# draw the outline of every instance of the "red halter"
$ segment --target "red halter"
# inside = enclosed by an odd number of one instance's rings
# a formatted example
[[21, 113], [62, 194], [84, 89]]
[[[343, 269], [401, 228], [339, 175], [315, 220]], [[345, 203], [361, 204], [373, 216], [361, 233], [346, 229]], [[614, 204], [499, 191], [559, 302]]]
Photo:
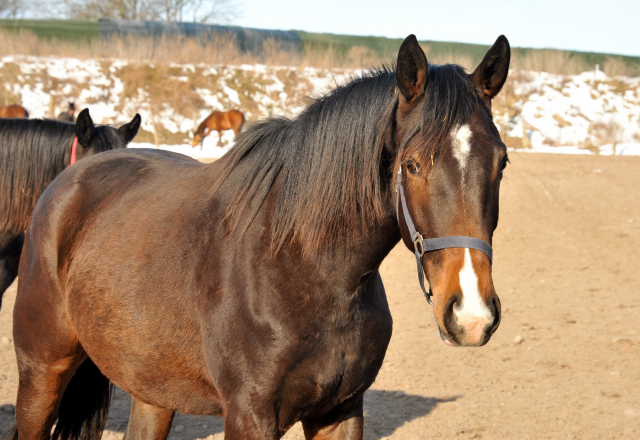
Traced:
[[76, 161], [76, 152], [77, 148], [78, 138], [76, 137], [73, 142], [71, 153], [70, 165], [73, 165]]

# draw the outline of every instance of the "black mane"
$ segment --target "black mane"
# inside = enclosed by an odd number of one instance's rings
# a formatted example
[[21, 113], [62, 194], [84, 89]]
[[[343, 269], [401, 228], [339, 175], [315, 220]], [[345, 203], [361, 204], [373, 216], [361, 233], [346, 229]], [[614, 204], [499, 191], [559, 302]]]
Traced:
[[[30, 119], [0, 119], [0, 230], [22, 231], [26, 229], [29, 219], [38, 199], [52, 180], [65, 169], [64, 159], [75, 137], [75, 125], [52, 120]], [[121, 137], [114, 128], [106, 126], [96, 126], [91, 135], [91, 146], [96, 153], [125, 146]]]
[[395, 70], [383, 68], [368, 72], [318, 99], [294, 120], [279, 118], [268, 119], [254, 125], [238, 136], [235, 147], [224, 157], [225, 163], [213, 189], [216, 190], [241, 161], [250, 157], [251, 163], [225, 217], [229, 233], [246, 231], [277, 179], [280, 187], [273, 223], [272, 251], [276, 252], [290, 240], [300, 243], [305, 253], [317, 250], [320, 246], [350, 239], [347, 232], [358, 230], [365, 234], [371, 224], [382, 220], [389, 207], [386, 203], [391, 173], [399, 161], [414, 153], [427, 157], [442, 146], [453, 125], [465, 122], [480, 100], [468, 76], [461, 67], [452, 65], [429, 67], [429, 78], [422, 118], [411, 133], [422, 138], [421, 151], [412, 151], [409, 147], [399, 154], [392, 138], [398, 99]]

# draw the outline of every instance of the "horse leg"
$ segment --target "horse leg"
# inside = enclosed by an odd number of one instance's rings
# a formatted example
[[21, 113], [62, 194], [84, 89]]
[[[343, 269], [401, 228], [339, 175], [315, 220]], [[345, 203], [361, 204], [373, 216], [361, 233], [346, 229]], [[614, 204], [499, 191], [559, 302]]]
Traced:
[[204, 149], [203, 148], [204, 142], [204, 138], [209, 135], [211, 130], [207, 127], [205, 127], [202, 133], [200, 141], [200, 150]]
[[125, 433], [124, 440], [136, 440], [140, 439], [151, 440], [162, 440], [166, 439], [169, 433], [175, 412], [169, 409], [159, 408], [142, 402], [136, 398], [132, 398], [131, 412], [129, 422]]
[[363, 440], [363, 397], [360, 397], [350, 409], [335, 411], [324, 417], [318, 420], [306, 421], [302, 422], [305, 438], [307, 440]]
[[17, 350], [19, 375], [19, 382], [16, 406], [16, 426], [20, 440], [50, 440], [51, 430], [58, 415], [59, 409], [66, 389], [73, 377], [77, 367], [82, 361], [82, 350], [77, 347], [64, 347], [64, 353], [48, 352], [51, 358], [46, 360], [44, 356], [33, 357], [27, 355], [21, 350]]
[[13, 282], [17, 276], [20, 257], [24, 242], [24, 232], [18, 234], [7, 232], [0, 235], [0, 306], [1, 308], [2, 297], [4, 293]]
[[44, 252], [37, 252], [27, 244], [24, 251], [17, 297], [14, 309], [13, 333], [19, 374], [19, 380], [16, 407], [16, 424], [20, 440], [49, 440], [54, 422], [58, 418], [55, 434], [62, 438], [78, 438], [79, 432], [85, 432], [89, 438], [100, 438], [110, 401], [112, 388], [109, 381], [87, 356], [72, 325], [66, 308], [67, 304], [57, 282], [56, 274], [52, 275], [36, 261]]
[[256, 411], [247, 410], [246, 405], [236, 403], [232, 403], [224, 410], [224, 440], [278, 440], [283, 436], [277, 432], [275, 418], [268, 415], [269, 410], [267, 408], [267, 414], [261, 414]]
[[217, 130], [219, 137], [219, 139], [218, 146], [222, 147], [222, 132], [221, 130]]

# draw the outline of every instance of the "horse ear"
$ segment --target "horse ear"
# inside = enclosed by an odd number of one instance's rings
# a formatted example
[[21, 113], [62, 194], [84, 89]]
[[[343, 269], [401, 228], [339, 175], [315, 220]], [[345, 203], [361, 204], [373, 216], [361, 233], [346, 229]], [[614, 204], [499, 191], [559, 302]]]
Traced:
[[485, 101], [489, 101], [499, 93], [507, 78], [510, 62], [510, 46], [506, 36], [500, 35], [489, 50], [480, 64], [471, 75], [471, 79], [478, 90], [481, 96]]
[[141, 124], [141, 118], [139, 114], [136, 114], [132, 120], [128, 123], [118, 128], [118, 130], [124, 138], [125, 144], [127, 144], [133, 140], [137, 134]]
[[403, 42], [399, 50], [396, 71], [397, 84], [402, 96], [407, 103], [413, 102], [424, 94], [428, 79], [428, 62], [425, 53], [419, 45], [415, 35], [410, 34]]
[[94, 124], [90, 115], [88, 109], [84, 109], [79, 113], [76, 123], [75, 132], [79, 142], [84, 148], [88, 147], [92, 132], [94, 128]]

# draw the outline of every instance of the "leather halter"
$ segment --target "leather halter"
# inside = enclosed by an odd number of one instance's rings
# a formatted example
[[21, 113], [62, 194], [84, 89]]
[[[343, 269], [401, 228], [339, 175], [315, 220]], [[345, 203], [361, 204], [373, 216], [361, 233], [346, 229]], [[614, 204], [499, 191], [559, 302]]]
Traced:
[[72, 148], [71, 152], [70, 165], [73, 165], [76, 161], [76, 155], [78, 140], [78, 138], [76, 137], [73, 142]]
[[431, 289], [427, 292], [424, 285], [424, 275], [421, 260], [422, 256], [428, 252], [449, 248], [467, 248], [479, 250], [486, 254], [492, 263], [492, 249], [490, 245], [481, 239], [467, 236], [454, 236], [425, 239], [416, 229], [414, 225], [408, 210], [402, 182], [402, 164], [400, 164], [397, 176], [396, 203], [396, 214], [400, 225], [399, 208], [399, 201], [401, 202], [404, 218], [414, 246], [414, 253], [416, 257], [419, 281], [424, 294], [429, 304], [433, 304], [431, 298], [433, 295]]

